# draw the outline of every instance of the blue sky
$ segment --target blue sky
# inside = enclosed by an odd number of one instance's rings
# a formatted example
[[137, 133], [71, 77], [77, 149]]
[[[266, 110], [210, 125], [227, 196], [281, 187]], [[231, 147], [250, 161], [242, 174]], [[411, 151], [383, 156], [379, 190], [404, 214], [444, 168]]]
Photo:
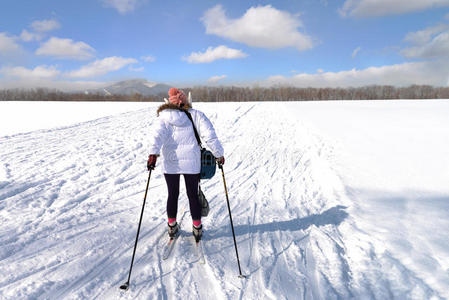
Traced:
[[449, 0], [346, 0], [222, 1], [87, 0], [71, 1], [49, 0], [7, 0], [0, 3], [0, 88], [45, 86], [68, 90], [99, 86], [120, 80], [139, 78], [181, 86], [204, 85], [242, 85], [255, 86], [290, 85], [302, 87], [341, 87], [377, 84], [389, 84], [399, 86], [414, 84], [428, 84], [447, 87], [449, 79]]

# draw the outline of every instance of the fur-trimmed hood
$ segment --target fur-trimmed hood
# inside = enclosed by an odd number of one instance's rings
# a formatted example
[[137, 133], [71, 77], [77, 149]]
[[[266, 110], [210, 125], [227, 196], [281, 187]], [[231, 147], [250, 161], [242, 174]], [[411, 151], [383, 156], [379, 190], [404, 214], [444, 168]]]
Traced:
[[182, 111], [187, 111], [190, 107], [188, 106], [180, 107], [177, 105], [171, 103], [167, 103], [162, 105], [157, 109], [157, 116], [159, 116], [162, 111], [169, 109], [177, 110]]
[[190, 125], [190, 121], [185, 112], [188, 111], [188, 106], [180, 107], [174, 104], [168, 103], [170, 104], [164, 104], [159, 107], [157, 111], [157, 113], [158, 117], [162, 118], [162, 119], [170, 124], [181, 127], [188, 126]]

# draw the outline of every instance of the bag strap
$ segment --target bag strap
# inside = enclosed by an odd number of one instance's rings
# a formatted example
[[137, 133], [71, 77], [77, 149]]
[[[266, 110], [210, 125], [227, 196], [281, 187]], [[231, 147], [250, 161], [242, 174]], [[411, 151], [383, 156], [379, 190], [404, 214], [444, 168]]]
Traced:
[[190, 112], [186, 111], [188, 110], [182, 110], [184, 111], [191, 122], [194, 130], [195, 136], [197, 140], [198, 144], [199, 145], [201, 149], [203, 149], [200, 137], [198, 133], [194, 123], [193, 120], [192, 116], [191, 116]]

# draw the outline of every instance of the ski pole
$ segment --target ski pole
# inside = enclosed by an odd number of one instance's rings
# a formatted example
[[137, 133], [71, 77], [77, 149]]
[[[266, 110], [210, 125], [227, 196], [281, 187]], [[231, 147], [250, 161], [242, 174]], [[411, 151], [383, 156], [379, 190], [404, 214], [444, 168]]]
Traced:
[[222, 172], [222, 175], [224, 186], [226, 197], [228, 209], [232, 231], [234, 243], [236, 254], [239, 271], [239, 278], [246, 278], [247, 276], [242, 274], [241, 269], [238, 252], [237, 245], [236, 241], [234, 228], [232, 218], [231, 211], [228, 194], [227, 189], [226, 182], [224, 174], [223, 166], [222, 164], [218, 164], [218, 165]]
[[143, 217], [145, 204], [147, 196], [148, 189], [150, 181], [151, 173], [152, 170], [150, 170], [146, 186], [145, 194], [141, 211], [141, 213], [138, 227], [134, 248], [129, 273], [127, 282], [120, 286], [120, 289], [124, 290], [128, 290], [129, 288], [131, 274], [134, 260], [139, 236], [141, 225]]

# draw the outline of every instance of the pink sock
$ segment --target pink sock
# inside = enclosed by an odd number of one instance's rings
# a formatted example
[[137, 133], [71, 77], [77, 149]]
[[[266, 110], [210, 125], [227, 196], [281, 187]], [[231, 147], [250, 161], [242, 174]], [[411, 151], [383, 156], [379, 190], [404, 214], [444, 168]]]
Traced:
[[193, 224], [195, 227], [199, 227], [201, 224], [201, 220], [193, 220]]
[[176, 218], [168, 218], [168, 222], [169, 224], [173, 224], [176, 223]]

